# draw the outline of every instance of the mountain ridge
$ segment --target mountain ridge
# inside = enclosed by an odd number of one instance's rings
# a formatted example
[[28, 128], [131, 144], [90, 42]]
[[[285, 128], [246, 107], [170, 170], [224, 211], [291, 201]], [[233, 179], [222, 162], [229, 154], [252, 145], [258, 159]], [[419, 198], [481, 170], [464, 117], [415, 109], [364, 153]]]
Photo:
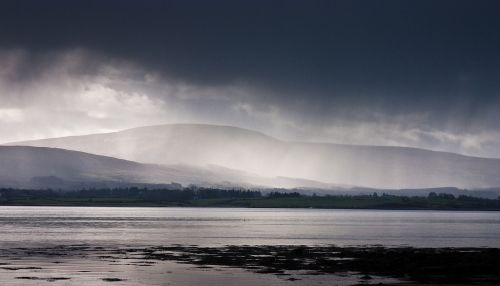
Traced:
[[265, 177], [280, 177], [299, 178], [332, 184], [398, 189], [415, 188], [453, 187], [464, 188], [481, 188], [496, 187], [500, 185], [500, 159], [476, 157], [447, 152], [406, 147], [336, 144], [334, 143], [315, 143], [280, 140], [259, 132], [237, 127], [200, 124], [168, 124], [133, 128], [116, 132], [18, 142], [13, 144], [54, 147], [82, 151], [145, 163], [167, 165], [184, 164], [203, 167], [215, 165], [243, 171]]
[[[202, 168], [184, 165], [169, 165], [147, 164], [107, 156], [103, 156], [85, 152], [48, 147], [14, 146], [0, 146], [0, 187], [27, 188], [42, 189], [46, 188], [61, 189], [75, 189], [91, 187], [103, 187], [142, 186], [167, 188], [177, 183], [186, 186], [191, 184], [208, 187], [249, 187], [254, 188], [263, 187], [268, 188], [274, 185], [287, 188], [300, 187], [301, 180], [296, 178], [263, 178], [237, 170], [233, 170], [216, 166], [209, 168]], [[318, 182], [307, 182], [315, 187], [328, 187], [328, 185]]]
[[247, 132], [249, 132], [262, 137], [280, 142], [284, 142], [294, 144], [303, 144], [332, 146], [347, 147], [365, 147], [381, 149], [398, 149], [412, 151], [422, 151], [453, 155], [470, 158], [494, 160], [500, 160], [500, 158], [490, 157], [485, 157], [465, 154], [447, 151], [423, 148], [409, 146], [387, 145], [350, 144], [330, 142], [312, 141], [288, 140], [283, 140], [267, 134], [263, 132], [241, 127], [229, 125], [203, 124], [204, 123], [173, 123], [171, 124], [160, 124], [128, 128], [116, 131], [97, 133], [91, 133], [76, 135], [62, 136], [16, 141], [1, 143], [0, 146], [4, 145], [9, 146], [30, 146], [28, 144], [36, 142], [57, 140], [83, 137], [107, 135], [130, 132], [137, 130], [151, 129], [172, 126], [187, 126], [206, 127], [225, 128]]

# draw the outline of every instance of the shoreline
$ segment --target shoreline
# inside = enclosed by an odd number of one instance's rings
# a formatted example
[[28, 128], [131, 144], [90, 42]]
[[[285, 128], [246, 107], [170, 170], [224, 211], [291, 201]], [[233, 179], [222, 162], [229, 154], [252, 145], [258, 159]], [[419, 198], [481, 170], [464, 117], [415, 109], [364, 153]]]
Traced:
[[355, 207], [351, 208], [339, 207], [300, 207], [258, 206], [259, 207], [251, 206], [218, 205], [197, 205], [153, 204], [126, 204], [128, 203], [120, 204], [66, 204], [0, 204], [0, 207], [83, 207], [81, 208], [89, 207], [118, 208], [122, 207], [131, 208], [199, 208], [203, 209], [218, 208], [224, 208], [231, 209], [229, 208], [242, 209], [296, 209], [305, 210], [309, 209], [318, 210], [365, 210], [378, 211], [376, 210], [385, 211], [429, 211], [458, 212], [500, 212], [500, 209], [473, 209], [437, 208], [365, 208]]
[[[105, 246], [80, 244], [43, 247], [13, 247], [0, 249], [0, 273], [13, 274], [12, 279], [37, 282], [42, 281], [76, 281], [75, 273], [62, 272], [56, 276], [45, 277], [40, 275], [49, 264], [52, 270], [62, 269], [75, 263], [79, 265], [77, 276], [81, 278], [94, 277], [96, 265], [106, 264], [105, 268], [122, 267], [126, 266], [134, 271], [144, 272], [154, 265], [162, 274], [157, 277], [164, 277], [175, 264], [220, 276], [229, 275], [235, 271], [250, 279], [274, 279], [292, 285], [301, 285], [310, 281], [330, 281], [337, 279], [344, 281], [339, 285], [464, 285], [468, 284], [495, 285], [500, 284], [500, 248], [428, 248], [365, 246], [352, 247], [289, 245], [234, 246], [208, 247], [189, 245], [147, 246]], [[130, 274], [124, 273], [121, 277], [116, 270], [114, 276], [100, 278], [102, 282], [117, 282], [130, 280]], [[92, 267], [86, 270], [87, 261]], [[184, 270], [185, 274], [189, 276], [190, 270]], [[23, 260], [29, 263], [23, 266]]]
[[153, 207], [233, 207], [256, 208], [337, 209], [401, 210], [448, 210], [481, 211], [500, 211], [500, 198], [483, 198], [461, 195], [457, 197], [452, 194], [430, 192], [427, 196], [390, 195], [384, 193], [379, 196], [376, 192], [368, 195], [357, 194], [349, 195], [308, 195], [295, 192], [272, 192], [264, 194], [260, 191], [215, 189], [209, 188], [192, 189], [188, 188], [176, 190], [164, 189], [156, 189], [125, 188], [121, 189], [99, 189], [67, 191], [8, 189], [0, 189], [0, 205], [27, 206], [99, 206], [109, 207], [122, 206], [130, 207], [134, 206]]

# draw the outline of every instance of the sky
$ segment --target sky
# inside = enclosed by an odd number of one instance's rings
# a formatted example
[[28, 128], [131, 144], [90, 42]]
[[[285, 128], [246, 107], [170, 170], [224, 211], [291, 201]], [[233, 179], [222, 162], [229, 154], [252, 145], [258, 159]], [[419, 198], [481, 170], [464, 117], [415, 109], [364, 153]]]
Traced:
[[7, 0], [0, 3], [0, 142], [114, 131], [138, 126], [168, 123], [200, 123], [230, 125], [253, 129], [286, 140], [355, 144], [407, 146], [486, 157], [500, 157], [500, 1], [425, 0], [413, 1], [314, 1], [189, 1], [103, 1]]

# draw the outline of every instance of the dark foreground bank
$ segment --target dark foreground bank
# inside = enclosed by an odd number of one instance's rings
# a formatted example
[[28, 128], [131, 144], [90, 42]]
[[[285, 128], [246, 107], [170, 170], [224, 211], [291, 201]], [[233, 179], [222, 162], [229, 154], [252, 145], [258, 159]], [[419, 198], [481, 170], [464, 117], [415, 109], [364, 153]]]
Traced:
[[148, 206], [225, 207], [272, 208], [311, 208], [334, 209], [370, 209], [393, 210], [466, 210], [489, 211], [500, 211], [500, 199], [493, 199], [481, 198], [464, 195], [455, 196], [451, 194], [431, 192], [426, 196], [405, 196], [373, 193], [369, 195], [306, 195], [295, 192], [279, 192], [275, 191], [263, 193], [259, 191], [245, 190], [234, 190], [206, 188], [160, 189], [134, 188], [120, 188], [116, 189], [97, 189], [73, 191], [0, 189], [0, 205], [29, 206], [129, 206], [144, 207]]
[[[403, 248], [312, 246], [238, 246], [214, 247], [184, 246], [180, 245], [148, 247], [70, 245], [50, 247], [0, 249], [0, 271], [4, 280], [8, 275], [14, 280], [53, 282], [98, 277], [100, 282], [126, 282], [131, 272], [139, 268], [146, 268], [154, 266], [160, 271], [147, 279], [155, 276], [158, 281], [164, 281], [180, 270], [173, 265], [191, 265], [215, 277], [226, 271], [232, 272], [228, 279], [217, 282], [232, 285], [241, 277], [251, 274], [249, 281], [258, 281], [263, 277], [274, 277], [292, 285], [313, 285], [316, 281], [324, 280], [335, 285], [355, 285], [366, 284], [387, 285], [447, 285], [500, 285], [500, 249], [482, 248]], [[43, 276], [44, 268], [50, 268], [49, 274], [63, 273], [57, 269], [63, 269], [76, 261], [78, 266], [57, 276]], [[197, 271], [184, 269], [186, 277], [196, 275]], [[108, 269], [123, 270], [125, 266], [127, 271], [112, 271], [105, 276], [104, 271]], [[24, 259], [30, 261], [29, 265], [19, 264]], [[144, 279], [143, 284], [150, 283]]]
[[288, 271], [307, 271], [316, 275], [354, 272], [363, 274], [366, 280], [370, 280], [370, 275], [389, 276], [412, 282], [444, 284], [487, 284], [496, 285], [500, 284], [500, 249], [462, 248], [394, 248], [372, 247], [336, 247], [332, 246], [322, 247], [298, 246], [232, 246], [221, 248], [193, 247], [174, 246], [147, 249], [145, 257], [154, 260], [172, 260], [201, 265], [216, 265], [236, 267], [240, 267], [260, 273], [270, 273], [282, 275]]

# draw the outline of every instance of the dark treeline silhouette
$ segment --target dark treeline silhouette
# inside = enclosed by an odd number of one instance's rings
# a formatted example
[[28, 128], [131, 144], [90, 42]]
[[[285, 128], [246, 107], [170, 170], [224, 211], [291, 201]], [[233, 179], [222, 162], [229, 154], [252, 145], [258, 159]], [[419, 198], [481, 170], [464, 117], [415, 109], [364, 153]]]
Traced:
[[271, 192], [267, 194], [267, 197], [272, 198], [295, 198], [303, 196], [306, 196], [296, 192]]
[[245, 207], [327, 208], [370, 209], [437, 209], [460, 210], [500, 210], [500, 199], [487, 199], [463, 195], [455, 196], [451, 194], [430, 192], [426, 197], [411, 196], [401, 196], [383, 193], [379, 194], [375, 193], [360, 195], [307, 195], [296, 192], [286, 192], [281, 189], [268, 190], [264, 192], [252, 190], [236, 189], [203, 188], [191, 186], [186, 188], [172, 189], [152, 189], [135, 187], [119, 188], [105, 188], [87, 189], [75, 191], [12, 189], [6, 188], [0, 189], [0, 205], [115, 205], [132, 206], [136, 205], [167, 206], [215, 206], [222, 207], [226, 206]]
[[224, 189], [208, 188], [187, 188], [175, 190], [169, 189], [154, 189], [131, 187], [129, 188], [119, 188], [87, 189], [75, 191], [45, 190], [14, 189], [8, 188], [0, 189], [0, 202], [15, 199], [49, 199], [53, 198], [62, 199], [94, 199], [111, 198], [132, 199], [142, 201], [161, 201], [182, 202], [199, 199], [236, 198], [259, 198], [263, 196], [260, 191], [233, 189], [228, 190]]

